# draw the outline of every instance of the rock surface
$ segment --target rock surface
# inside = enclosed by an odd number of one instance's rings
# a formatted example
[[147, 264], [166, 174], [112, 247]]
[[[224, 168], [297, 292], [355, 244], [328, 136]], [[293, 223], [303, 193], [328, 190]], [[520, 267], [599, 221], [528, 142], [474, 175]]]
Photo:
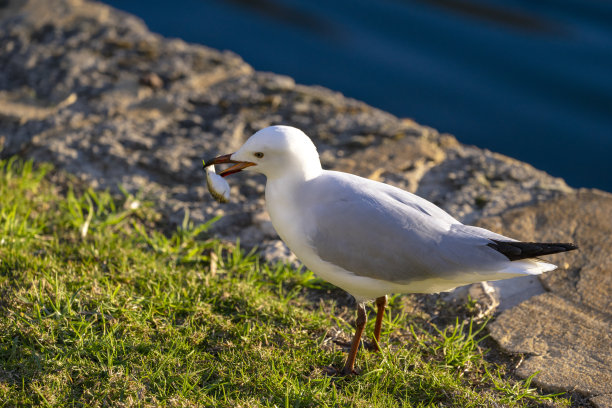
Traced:
[[612, 255], [609, 250], [612, 246], [612, 195], [592, 190], [581, 190], [561, 198], [509, 211], [500, 216], [481, 219], [480, 225], [517, 238], [532, 241], [571, 241], [580, 243], [581, 250], [561, 255], [550, 256], [550, 260], [561, 266], [557, 271], [543, 275], [540, 280], [549, 292], [536, 296], [514, 308], [504, 312], [488, 327], [493, 338], [507, 351], [529, 355], [518, 368], [517, 374], [524, 377], [539, 371], [533, 382], [545, 389], [558, 390], [574, 390], [593, 398], [593, 402], [602, 407], [609, 407], [612, 396]]
[[[577, 349], [581, 332], [559, 338], [543, 334], [536, 342], [528, 331], [518, 335], [522, 322], [518, 317], [528, 309], [531, 316], [560, 320], [546, 307], [571, 308], [573, 317], [589, 319], [589, 326], [578, 320], [567, 320], [566, 326], [584, 327], [594, 333], [609, 324], [610, 304], [609, 280], [610, 262], [605, 248], [611, 248], [603, 226], [610, 224], [609, 194], [573, 191], [564, 181], [508, 157], [459, 143], [454, 137], [389, 114], [321, 87], [300, 86], [288, 77], [255, 71], [237, 55], [154, 35], [139, 19], [101, 4], [84, 0], [5, 0], [0, 2], [0, 139], [2, 156], [19, 155], [49, 162], [76, 175], [95, 187], [116, 189], [119, 183], [131, 191], [141, 191], [160, 205], [172, 221], [180, 222], [186, 210], [197, 223], [219, 215], [225, 215], [215, 226], [217, 234], [230, 239], [240, 238], [245, 246], [259, 245], [268, 259], [292, 259], [267, 219], [263, 202], [263, 177], [245, 174], [229, 180], [232, 187], [230, 204], [220, 205], [207, 193], [201, 159], [236, 150], [251, 133], [271, 124], [289, 124], [303, 129], [317, 144], [325, 167], [348, 171], [405, 188], [431, 200], [465, 222], [473, 223], [485, 216], [485, 223], [516, 237], [576, 241], [583, 251], [556, 260], [572, 266], [546, 276], [543, 284], [552, 292], [503, 313], [491, 330], [504, 348], [526, 352], [542, 352], [543, 348], [531, 349], [523, 344], [548, 344], [545, 350], [574, 350], [585, 370], [593, 357], [592, 348]], [[543, 387], [579, 389], [603, 407], [608, 394], [594, 382], [589, 384], [584, 377], [603, 377], [604, 369], [568, 373], [563, 380], [545, 376], [544, 370], [537, 379]], [[529, 376], [537, 361], [563, 360], [563, 353], [551, 351], [520, 367], [519, 375]], [[612, 340], [603, 336], [597, 337], [603, 353], [609, 356]], [[598, 214], [596, 219], [581, 223], [590, 214]], [[542, 221], [543, 214], [549, 214], [548, 223]]]

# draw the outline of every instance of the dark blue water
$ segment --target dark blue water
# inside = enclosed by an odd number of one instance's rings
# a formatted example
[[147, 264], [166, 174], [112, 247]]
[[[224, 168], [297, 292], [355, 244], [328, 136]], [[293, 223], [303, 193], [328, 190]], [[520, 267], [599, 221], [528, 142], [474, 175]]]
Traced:
[[456, 135], [460, 141], [497, 151], [525, 161], [564, 179], [574, 187], [596, 187], [612, 192], [612, 2], [603, 0], [481, 0], [339, 0], [335, 1], [293, 0], [188, 0], [169, 2], [154, 2], [143, 0], [106, 0], [109, 4], [140, 16], [152, 30], [161, 34], [236, 52], [256, 69], [289, 75], [299, 83], [323, 85], [382, 109]]

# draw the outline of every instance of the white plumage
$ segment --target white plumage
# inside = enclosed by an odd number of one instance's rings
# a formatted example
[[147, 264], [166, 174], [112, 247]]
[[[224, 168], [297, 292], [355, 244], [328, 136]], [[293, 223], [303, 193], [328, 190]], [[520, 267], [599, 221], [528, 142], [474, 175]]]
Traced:
[[[352, 294], [359, 303], [357, 330], [344, 372], [351, 374], [356, 353], [366, 317], [363, 301], [377, 299], [378, 311], [375, 337], [378, 342], [382, 315], [386, 302], [386, 293], [430, 293], [444, 291], [470, 283], [537, 274], [555, 269], [556, 265], [529, 257], [533, 252], [537, 255], [575, 249], [572, 244], [540, 244], [520, 243], [512, 239], [481, 228], [464, 225], [431, 202], [395, 187], [349, 174], [322, 169], [316, 147], [302, 131], [289, 126], [273, 126], [254, 133], [236, 153], [215, 158], [210, 163], [237, 163], [220, 174], [227, 175], [242, 170], [259, 172], [266, 176], [266, 205], [274, 227], [282, 239], [301, 261], [317, 275]], [[530, 252], [528, 256], [520, 253], [524, 250]]]

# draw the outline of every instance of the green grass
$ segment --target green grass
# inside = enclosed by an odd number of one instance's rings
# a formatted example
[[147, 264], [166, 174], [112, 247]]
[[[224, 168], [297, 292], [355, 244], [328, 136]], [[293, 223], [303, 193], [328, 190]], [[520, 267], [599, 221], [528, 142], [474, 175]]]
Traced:
[[[344, 378], [325, 375], [327, 366], [342, 367], [346, 353], [340, 343], [351, 340], [354, 310], [341, 292], [315, 277], [311, 272], [296, 271], [285, 265], [267, 265], [235, 244], [223, 243], [205, 234], [210, 225], [194, 226], [187, 218], [176, 231], [164, 232], [164, 221], [151, 204], [124, 192], [121, 198], [101, 191], [77, 191], [50, 183], [50, 167], [17, 160], [0, 162], [0, 406], [132, 406], [291, 407], [318, 406], [393, 407], [457, 406], [461, 407], [502, 406], [568, 406], [572, 403], [564, 396], [547, 396], [530, 387], [530, 381], [515, 380], [504, 367], [486, 361], [479, 343], [485, 336], [481, 323], [460, 322], [439, 328], [402, 308], [408, 297], [392, 296], [383, 327], [383, 353], [360, 352], [356, 363], [362, 374]], [[370, 339], [374, 321], [370, 318], [366, 333]]]

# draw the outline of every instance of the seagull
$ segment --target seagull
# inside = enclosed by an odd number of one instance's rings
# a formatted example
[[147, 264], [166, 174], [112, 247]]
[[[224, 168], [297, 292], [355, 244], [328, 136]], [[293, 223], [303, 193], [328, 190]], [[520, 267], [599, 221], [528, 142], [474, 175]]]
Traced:
[[354, 365], [367, 317], [365, 307], [366, 302], [375, 301], [377, 313], [374, 331], [374, 350], [380, 351], [379, 340], [388, 293], [435, 293], [472, 283], [539, 274], [556, 269], [555, 265], [535, 257], [578, 249], [574, 244], [521, 242], [479, 227], [465, 225], [434, 204], [416, 195], [393, 186], [347, 173], [322, 169], [316, 146], [307, 135], [297, 128], [286, 126], [271, 126], [256, 132], [236, 152], [207, 160], [205, 166], [229, 163], [234, 165], [219, 173], [223, 177], [242, 171], [253, 171], [266, 175], [265, 202], [273, 225], [279, 236], [300, 260], [319, 277], [345, 290], [355, 298], [357, 305], [355, 332], [342, 374], [347, 375], [355, 374]]

